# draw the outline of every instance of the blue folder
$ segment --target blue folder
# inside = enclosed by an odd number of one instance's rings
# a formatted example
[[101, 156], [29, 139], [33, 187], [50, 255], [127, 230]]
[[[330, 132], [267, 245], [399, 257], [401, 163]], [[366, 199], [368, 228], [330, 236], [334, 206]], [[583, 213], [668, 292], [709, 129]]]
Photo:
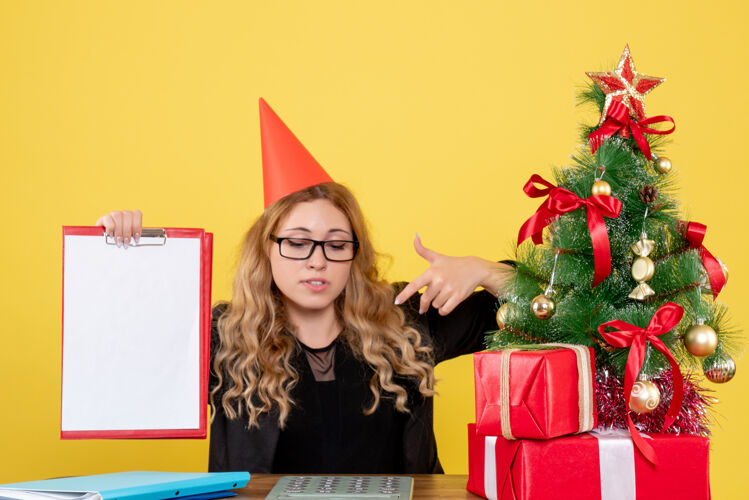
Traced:
[[250, 472], [192, 473], [160, 472], [149, 471], [138, 471], [53, 479], [0, 485], [0, 497], [4, 495], [2, 490], [19, 490], [33, 492], [95, 492], [101, 495], [102, 500], [158, 500], [188, 497], [244, 487], [250, 479]]

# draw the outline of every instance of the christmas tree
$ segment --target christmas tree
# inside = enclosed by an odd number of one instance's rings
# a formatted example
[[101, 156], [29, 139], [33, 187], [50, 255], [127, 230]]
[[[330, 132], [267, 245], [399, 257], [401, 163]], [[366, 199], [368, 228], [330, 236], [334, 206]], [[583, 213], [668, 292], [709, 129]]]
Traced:
[[596, 104], [601, 116], [597, 124], [581, 127], [581, 143], [569, 166], [553, 170], [554, 183], [534, 174], [524, 188], [525, 193], [543, 203], [520, 229], [515, 267], [507, 288], [507, 302], [496, 311], [499, 329], [487, 338], [488, 348], [497, 350], [510, 346], [566, 342], [595, 348], [598, 426], [645, 431], [708, 435], [711, 398], [699, 385], [702, 375], [714, 382], [727, 382], [735, 374], [736, 336], [728, 324], [726, 308], [715, 300], [728, 279], [727, 268], [704, 247], [705, 225], [684, 220], [675, 194], [672, 164], [661, 152], [675, 124], [669, 116], [646, 117], [643, 100], [665, 79], [638, 74], [627, 46], [615, 70], [588, 74], [592, 81], [579, 95], [580, 104]]

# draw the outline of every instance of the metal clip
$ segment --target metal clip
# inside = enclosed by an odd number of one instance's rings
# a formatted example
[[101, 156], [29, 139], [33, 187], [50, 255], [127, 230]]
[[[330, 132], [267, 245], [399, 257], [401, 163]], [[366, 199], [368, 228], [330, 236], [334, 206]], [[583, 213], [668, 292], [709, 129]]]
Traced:
[[[165, 246], [167, 238], [166, 230], [162, 228], [143, 228], [141, 232], [141, 236], [138, 242], [136, 243], [131, 239], [129, 246], [143, 247], [144, 246]], [[115, 238], [104, 232], [103, 234], [106, 245], [116, 245]], [[157, 241], [149, 241], [149, 240], [159, 239]]]

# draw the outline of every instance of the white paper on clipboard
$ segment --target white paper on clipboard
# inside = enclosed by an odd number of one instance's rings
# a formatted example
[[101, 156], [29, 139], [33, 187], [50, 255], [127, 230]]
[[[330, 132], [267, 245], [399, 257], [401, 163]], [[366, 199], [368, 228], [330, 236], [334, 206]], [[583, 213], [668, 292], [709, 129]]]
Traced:
[[106, 244], [100, 229], [93, 235], [64, 233], [62, 398], [61, 437], [205, 437], [204, 381], [206, 320], [205, 280], [210, 281], [210, 267], [206, 278], [204, 234], [199, 230], [194, 237], [169, 237], [163, 246], [139, 246], [126, 249]]

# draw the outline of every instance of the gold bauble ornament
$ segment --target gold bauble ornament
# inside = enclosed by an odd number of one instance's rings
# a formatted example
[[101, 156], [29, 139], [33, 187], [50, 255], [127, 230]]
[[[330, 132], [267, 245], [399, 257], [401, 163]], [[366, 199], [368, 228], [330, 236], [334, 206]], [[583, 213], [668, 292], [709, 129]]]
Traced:
[[683, 337], [683, 341], [686, 348], [692, 355], [701, 357], [712, 354], [716, 349], [718, 342], [718, 337], [714, 329], [707, 325], [700, 319], [697, 323], [689, 328]]
[[725, 353], [722, 353], [709, 356], [703, 361], [703, 372], [708, 380], [715, 383], [724, 383], [729, 381], [734, 377], [736, 370], [735, 362], [732, 357]]
[[629, 401], [629, 405], [630, 409], [640, 414], [646, 414], [656, 409], [660, 402], [661, 395], [659, 389], [653, 382], [645, 380], [634, 382]]
[[611, 196], [611, 187], [606, 181], [600, 180], [596, 180], [593, 185], [591, 191], [592, 195], [600, 195]]
[[639, 283], [645, 282], [651, 279], [654, 273], [654, 263], [649, 257], [638, 257], [633, 263], [631, 270], [632, 277]]
[[664, 174], [669, 173], [672, 169], [672, 165], [671, 160], [667, 158], [662, 156], [657, 156], [654, 163], [655, 168], [659, 173]]
[[552, 298], [542, 293], [534, 298], [531, 303], [531, 310], [536, 317], [540, 319], [549, 319], [555, 312], [555, 303]]
[[496, 320], [499, 328], [503, 328], [506, 324], [509, 318], [511, 311], [511, 306], [509, 302], [505, 302], [497, 311], [496, 316]]

